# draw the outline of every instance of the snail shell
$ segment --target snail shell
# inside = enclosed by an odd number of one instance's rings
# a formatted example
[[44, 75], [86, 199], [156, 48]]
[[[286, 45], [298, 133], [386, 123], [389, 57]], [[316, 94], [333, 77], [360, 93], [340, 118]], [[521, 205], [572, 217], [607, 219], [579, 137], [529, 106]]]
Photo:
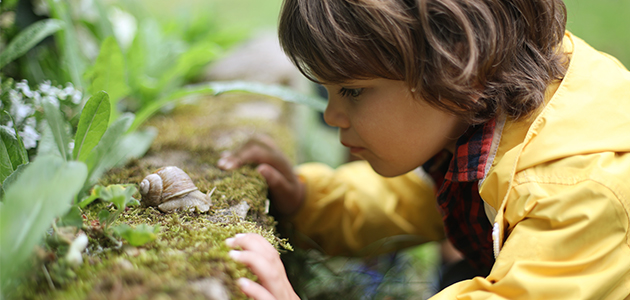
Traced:
[[186, 173], [179, 168], [174, 166], [159, 168], [156, 172], [145, 177], [140, 184], [141, 201], [147, 205], [152, 206], [157, 206], [161, 211], [166, 212], [179, 209], [184, 210], [192, 210], [197, 209], [202, 212], [208, 211], [211, 204], [210, 196], [200, 192]]

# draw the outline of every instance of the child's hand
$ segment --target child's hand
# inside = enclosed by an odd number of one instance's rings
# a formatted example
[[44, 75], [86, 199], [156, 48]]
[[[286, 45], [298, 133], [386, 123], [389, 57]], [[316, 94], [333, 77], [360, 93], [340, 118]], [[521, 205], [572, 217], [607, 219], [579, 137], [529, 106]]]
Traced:
[[245, 278], [240, 278], [238, 281], [242, 291], [248, 296], [256, 300], [269, 300], [276, 299], [280, 300], [299, 299], [288, 280], [283, 264], [276, 249], [261, 236], [257, 234], [238, 234], [233, 238], [226, 239], [226, 244], [230, 247], [241, 247], [243, 251], [231, 250], [229, 254], [234, 260], [247, 265], [258, 278], [262, 285]]
[[286, 215], [290, 215], [296, 212], [302, 203], [304, 195], [304, 187], [293, 171], [292, 165], [286, 156], [280, 151], [269, 137], [263, 136], [253, 138], [240, 148], [233, 152], [224, 154], [217, 164], [220, 168], [227, 170], [232, 170], [246, 164], [252, 163], [257, 165], [257, 171], [265, 178], [269, 188], [270, 197], [279, 213]]

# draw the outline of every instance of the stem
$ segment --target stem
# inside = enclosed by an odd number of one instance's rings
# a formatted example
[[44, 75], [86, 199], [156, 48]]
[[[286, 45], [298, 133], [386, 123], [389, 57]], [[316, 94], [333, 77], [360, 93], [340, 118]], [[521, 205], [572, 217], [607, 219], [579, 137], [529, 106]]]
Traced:
[[56, 289], [48, 271], [46, 267], [42, 263], [42, 270], [43, 270], [49, 286], [52, 290], [56, 290]]

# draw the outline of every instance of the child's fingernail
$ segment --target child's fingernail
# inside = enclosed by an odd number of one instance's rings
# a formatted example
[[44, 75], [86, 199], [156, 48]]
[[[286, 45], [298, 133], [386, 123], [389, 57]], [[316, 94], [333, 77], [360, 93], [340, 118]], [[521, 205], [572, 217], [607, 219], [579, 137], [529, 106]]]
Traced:
[[227, 158], [223, 157], [224, 158], [220, 158], [217, 162], [217, 165], [220, 166], [224, 167], [228, 161]]
[[238, 284], [243, 288], [244, 288], [250, 285], [251, 281], [249, 279], [245, 278], [239, 278], [237, 281]]
[[234, 243], [235, 238], [234, 240], [234, 238], [229, 238], [225, 240], [226, 245], [230, 247], [233, 247]]
[[226, 158], [223, 158], [218, 161], [217, 160], [217, 165], [227, 170], [233, 169], [235, 167], [235, 163], [232, 161]]
[[245, 233], [239, 233], [235, 235], [235, 239], [236, 238], [242, 237], [248, 235]]
[[236, 250], [232, 250], [228, 252], [228, 255], [234, 260], [238, 260], [239, 256], [240, 258], [241, 252]]

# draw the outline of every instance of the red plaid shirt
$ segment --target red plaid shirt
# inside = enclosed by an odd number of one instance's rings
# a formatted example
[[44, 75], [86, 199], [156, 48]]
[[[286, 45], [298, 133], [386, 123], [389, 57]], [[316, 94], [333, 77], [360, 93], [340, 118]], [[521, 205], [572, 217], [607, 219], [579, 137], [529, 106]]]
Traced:
[[484, 208], [484, 203], [479, 194], [478, 187], [479, 181], [485, 176], [485, 167], [491, 147], [496, 121], [493, 119], [487, 123], [469, 128], [465, 134], [458, 139], [455, 151], [452, 155], [445, 151], [437, 155], [423, 166], [440, 187], [437, 196], [439, 207], [442, 214], [447, 236], [452, 243], [464, 256], [469, 263], [483, 273], [488, 273], [494, 262], [492, 243], [492, 224], [488, 221]]

